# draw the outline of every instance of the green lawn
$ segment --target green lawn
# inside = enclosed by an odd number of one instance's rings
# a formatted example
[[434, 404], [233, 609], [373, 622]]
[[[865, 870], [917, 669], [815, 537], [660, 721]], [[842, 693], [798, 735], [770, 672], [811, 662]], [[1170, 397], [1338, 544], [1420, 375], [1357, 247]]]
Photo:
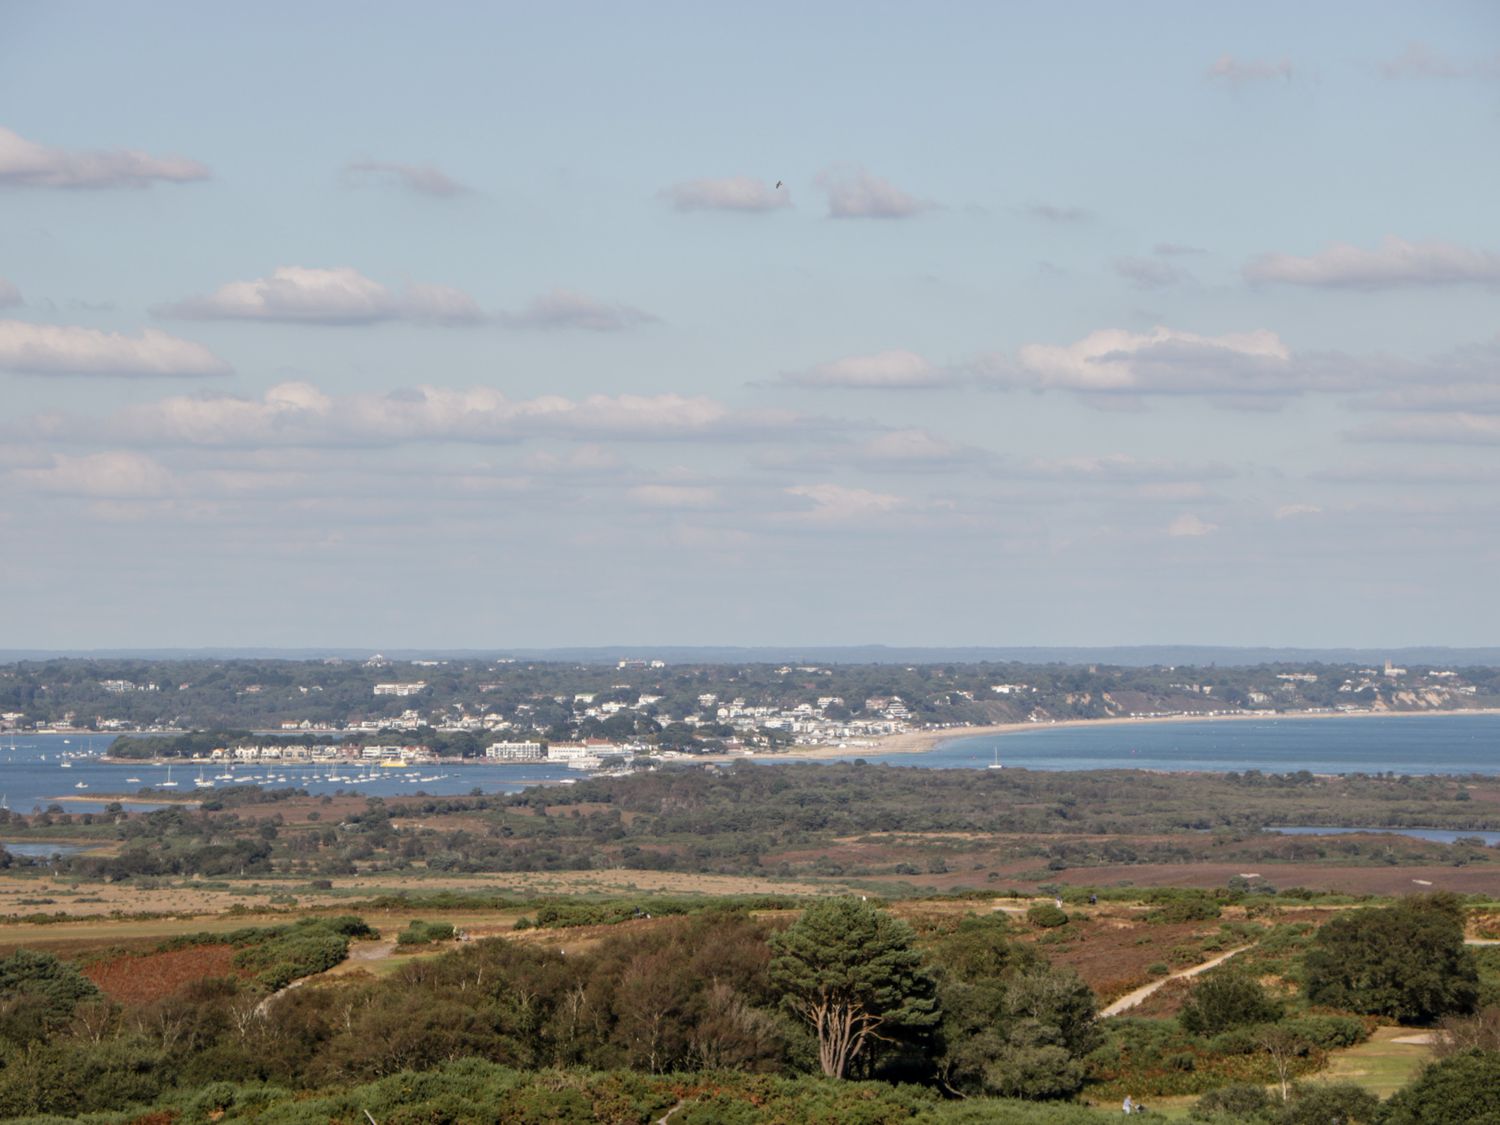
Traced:
[[1422, 1035], [1419, 1029], [1381, 1026], [1365, 1044], [1332, 1054], [1329, 1067], [1317, 1077], [1324, 1081], [1354, 1081], [1384, 1099], [1408, 1083], [1425, 1062], [1431, 1058], [1431, 1048], [1424, 1044], [1399, 1043], [1392, 1040]]

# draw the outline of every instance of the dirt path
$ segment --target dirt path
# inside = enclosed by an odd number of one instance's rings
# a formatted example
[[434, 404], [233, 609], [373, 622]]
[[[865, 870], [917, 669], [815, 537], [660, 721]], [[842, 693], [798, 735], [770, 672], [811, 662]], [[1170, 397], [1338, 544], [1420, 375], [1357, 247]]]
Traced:
[[1207, 971], [1225, 962], [1237, 954], [1252, 947], [1244, 946], [1233, 949], [1205, 962], [1169, 975], [1133, 991], [1110, 1004], [1099, 1013], [1100, 1018], [1107, 1018], [1118, 1015], [1138, 1005], [1169, 981], [1194, 977]]

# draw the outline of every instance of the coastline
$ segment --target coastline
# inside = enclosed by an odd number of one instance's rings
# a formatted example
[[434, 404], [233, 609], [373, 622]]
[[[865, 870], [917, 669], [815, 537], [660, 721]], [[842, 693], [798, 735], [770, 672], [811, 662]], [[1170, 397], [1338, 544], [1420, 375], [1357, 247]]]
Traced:
[[[1400, 718], [1414, 719], [1445, 716], [1500, 715], [1500, 707], [1479, 707], [1459, 709], [1259, 712], [1153, 715], [958, 726], [936, 729], [923, 729], [876, 737], [866, 746], [794, 745], [783, 751], [689, 755], [691, 761], [706, 762], [814, 760], [835, 760], [866, 756], [921, 754], [957, 740], [1050, 729], [1158, 724], [1305, 721], [1325, 719]], [[105, 755], [96, 760], [110, 766], [201, 766], [216, 764], [214, 759], [186, 758], [115, 758]], [[474, 766], [496, 764], [484, 759], [441, 759], [411, 765]], [[94, 796], [75, 795], [68, 798], [79, 801], [96, 800]]]
[[1458, 709], [1402, 711], [1333, 711], [1144, 716], [1125, 716], [1097, 719], [1070, 719], [1042, 723], [1018, 722], [911, 731], [881, 737], [875, 745], [863, 747], [794, 746], [783, 752], [702, 756], [694, 760], [732, 761], [737, 760], [775, 761], [788, 759], [815, 760], [843, 759], [862, 756], [925, 753], [949, 742], [975, 737], [994, 736], [1049, 729], [1147, 724], [1265, 721], [1301, 721], [1342, 718], [1396, 717], [1415, 718], [1439, 716], [1500, 715], [1500, 708], [1466, 708]]

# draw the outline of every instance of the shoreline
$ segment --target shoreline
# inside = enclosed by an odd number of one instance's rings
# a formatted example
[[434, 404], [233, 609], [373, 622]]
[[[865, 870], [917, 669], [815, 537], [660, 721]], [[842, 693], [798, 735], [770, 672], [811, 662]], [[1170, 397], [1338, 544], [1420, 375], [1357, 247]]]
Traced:
[[866, 747], [794, 746], [784, 752], [696, 756], [698, 760], [728, 761], [743, 760], [773, 761], [793, 759], [808, 760], [845, 759], [855, 757], [926, 753], [949, 742], [978, 737], [999, 736], [1027, 731], [1103, 726], [1186, 723], [1297, 721], [1344, 718], [1398, 717], [1413, 718], [1440, 716], [1500, 715], [1500, 708], [1467, 708], [1446, 710], [1390, 711], [1324, 711], [1145, 716], [1124, 716], [1096, 719], [1072, 719], [1047, 722], [1016, 722], [910, 731], [881, 737], [876, 745]]
[[[1006, 723], [914, 730], [874, 738], [872, 746], [794, 745], [782, 751], [767, 752], [694, 754], [684, 760], [703, 762], [818, 760], [926, 753], [952, 741], [1041, 730], [1145, 724], [1263, 722], [1379, 718], [1426, 718], [1430, 717], [1500, 715], [1500, 707], [1459, 709], [1251, 712], [1124, 716], [1088, 719], [1070, 719], [1041, 722], [1015, 721]], [[185, 758], [114, 758], [104, 754], [96, 763], [114, 766], [191, 766], [222, 765], [222, 760]], [[407, 768], [422, 766], [476, 766], [500, 764], [486, 759], [443, 758], [411, 763]], [[330, 764], [349, 765], [345, 759], [337, 762], [294, 762], [296, 768]], [[80, 801], [95, 800], [92, 796], [74, 795], [67, 799]], [[399, 776], [405, 770], [391, 770], [392, 776]]]

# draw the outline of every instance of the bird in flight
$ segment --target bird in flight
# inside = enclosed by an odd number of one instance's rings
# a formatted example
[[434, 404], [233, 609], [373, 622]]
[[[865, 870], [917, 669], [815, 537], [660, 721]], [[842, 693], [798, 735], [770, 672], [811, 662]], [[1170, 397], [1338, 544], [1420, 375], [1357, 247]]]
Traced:
[[778, 180], [775, 186], [777, 190], [783, 187], [783, 181]]

